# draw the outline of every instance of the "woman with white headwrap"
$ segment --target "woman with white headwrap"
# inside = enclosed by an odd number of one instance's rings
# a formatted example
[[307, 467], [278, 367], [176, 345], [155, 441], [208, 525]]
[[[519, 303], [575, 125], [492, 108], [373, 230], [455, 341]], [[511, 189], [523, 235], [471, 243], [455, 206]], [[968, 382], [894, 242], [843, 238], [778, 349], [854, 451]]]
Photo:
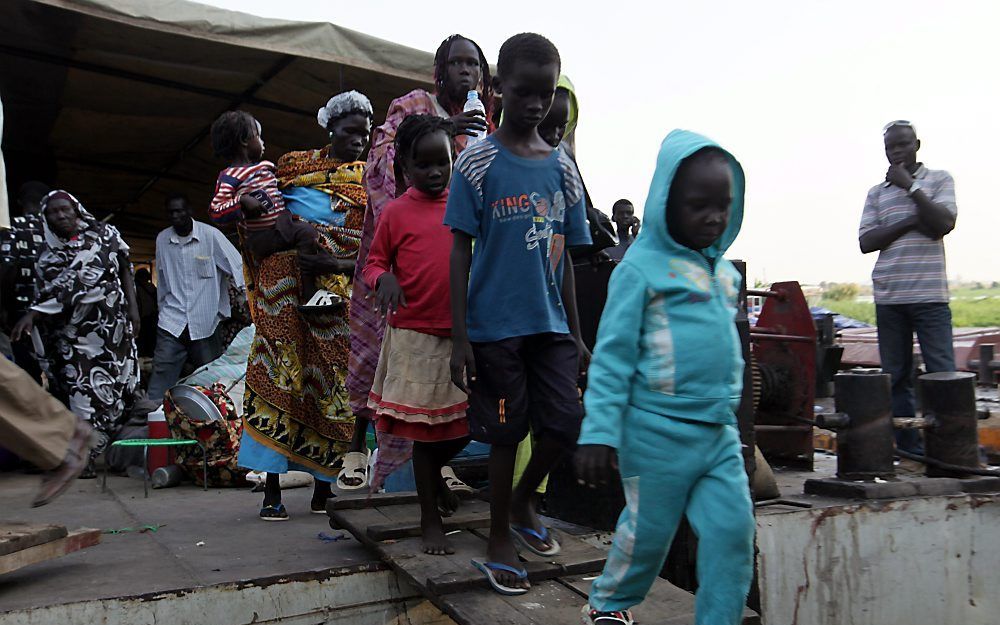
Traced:
[[352, 259], [356, 256], [367, 197], [363, 184], [364, 162], [358, 160], [367, 146], [371, 132], [372, 108], [367, 97], [355, 90], [333, 96], [317, 113], [317, 121], [328, 133], [331, 142], [321, 149], [289, 152], [276, 162], [279, 185], [289, 210], [303, 219], [318, 226], [321, 233], [326, 235], [336, 257]]
[[12, 335], [15, 340], [30, 334], [36, 325], [41, 339], [35, 348], [44, 347], [44, 354], [39, 355], [53, 395], [59, 398], [80, 418], [89, 422], [100, 436], [100, 442], [91, 451], [90, 464], [81, 477], [94, 477], [93, 459], [107, 447], [137, 383], [137, 358], [134, 338], [139, 326], [139, 314], [128, 256], [129, 248], [114, 227], [98, 221], [68, 192], [57, 190], [47, 195], [42, 203], [45, 242], [36, 267], [37, 289], [31, 309], [14, 327]]
[[354, 274], [367, 198], [362, 183], [364, 162], [357, 160], [366, 148], [371, 128], [372, 108], [366, 96], [354, 91], [336, 95], [317, 114], [317, 122], [329, 133], [330, 144], [320, 149], [291, 152], [277, 160], [277, 181], [289, 210], [316, 228], [324, 253], [299, 257], [277, 254], [262, 261], [248, 297], [256, 330], [247, 366], [244, 425], [238, 461], [240, 466], [267, 473], [261, 517], [265, 521], [282, 521], [289, 517], [281, 501], [278, 476], [291, 470], [307, 471], [315, 477], [311, 512], [325, 513], [326, 502], [355, 432], [355, 419], [348, 402], [346, 385], [349, 349], [348, 309], [342, 308], [325, 314], [300, 315], [290, 294], [298, 291], [298, 264], [318, 276], [316, 284], [348, 301], [351, 296], [350, 276]]

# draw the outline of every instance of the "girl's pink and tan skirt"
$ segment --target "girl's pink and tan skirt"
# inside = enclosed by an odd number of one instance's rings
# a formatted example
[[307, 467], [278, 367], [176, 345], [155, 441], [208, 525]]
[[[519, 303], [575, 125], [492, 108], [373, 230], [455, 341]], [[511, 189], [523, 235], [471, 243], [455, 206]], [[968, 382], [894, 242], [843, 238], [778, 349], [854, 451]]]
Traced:
[[468, 396], [452, 383], [450, 372], [452, 338], [391, 326], [386, 328], [373, 384], [369, 399], [369, 406], [376, 414], [376, 431], [394, 436], [422, 442], [434, 442], [462, 438], [469, 435], [466, 413]]

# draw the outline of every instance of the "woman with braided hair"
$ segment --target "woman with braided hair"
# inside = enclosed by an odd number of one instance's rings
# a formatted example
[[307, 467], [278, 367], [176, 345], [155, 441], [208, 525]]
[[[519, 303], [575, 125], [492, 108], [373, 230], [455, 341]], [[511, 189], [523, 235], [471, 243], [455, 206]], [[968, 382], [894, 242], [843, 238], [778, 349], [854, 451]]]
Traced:
[[[434, 71], [435, 93], [417, 89], [391, 102], [384, 124], [375, 129], [365, 172], [365, 185], [368, 195], [368, 206], [365, 214], [350, 307], [351, 350], [347, 385], [351, 406], [356, 418], [355, 436], [338, 483], [343, 488], [363, 488], [366, 484], [364, 442], [369, 420], [373, 417], [368, 402], [379, 357], [383, 328], [383, 322], [373, 309], [372, 292], [364, 282], [362, 273], [381, 212], [388, 203], [403, 194], [407, 188], [401, 168], [396, 166], [395, 140], [397, 129], [407, 116], [417, 114], [432, 115], [450, 119], [456, 129], [452, 142], [457, 155], [466, 147], [468, 137], [484, 130], [492, 131], [493, 102], [492, 78], [488, 62], [480, 47], [469, 38], [456, 34], [445, 39], [436, 51]], [[478, 90], [487, 112], [485, 116], [478, 112], [462, 112], [469, 90]]]

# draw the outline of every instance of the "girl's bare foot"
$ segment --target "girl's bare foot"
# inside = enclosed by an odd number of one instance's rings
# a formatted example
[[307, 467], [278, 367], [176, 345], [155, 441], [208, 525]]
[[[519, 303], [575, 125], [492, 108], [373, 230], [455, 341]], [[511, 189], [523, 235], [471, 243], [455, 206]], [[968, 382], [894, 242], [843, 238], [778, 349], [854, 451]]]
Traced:
[[432, 519], [426, 523], [422, 523], [422, 535], [423, 549], [424, 553], [431, 555], [449, 555], [455, 553], [454, 547], [446, 535], [440, 518]]
[[332, 497], [332, 488], [330, 483], [325, 481], [316, 479], [314, 482], [314, 489], [310, 504], [311, 511], [315, 513], [326, 514], [326, 504], [328, 499]]

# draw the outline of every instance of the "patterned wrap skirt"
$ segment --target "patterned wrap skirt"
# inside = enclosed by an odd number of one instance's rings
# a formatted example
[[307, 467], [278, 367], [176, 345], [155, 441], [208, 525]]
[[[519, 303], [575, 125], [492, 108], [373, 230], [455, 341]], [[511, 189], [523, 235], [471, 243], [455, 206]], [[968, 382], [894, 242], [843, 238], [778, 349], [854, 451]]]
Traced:
[[[299, 268], [295, 252], [273, 254], [261, 262], [249, 292], [249, 303], [256, 330], [248, 358], [244, 418], [244, 435], [295, 464], [325, 475], [336, 475], [352, 436], [355, 418], [348, 403], [345, 381], [349, 346], [348, 311], [344, 309], [333, 313], [302, 315], [297, 308], [301, 300]], [[348, 300], [351, 295], [347, 276], [319, 276], [318, 284]]]

